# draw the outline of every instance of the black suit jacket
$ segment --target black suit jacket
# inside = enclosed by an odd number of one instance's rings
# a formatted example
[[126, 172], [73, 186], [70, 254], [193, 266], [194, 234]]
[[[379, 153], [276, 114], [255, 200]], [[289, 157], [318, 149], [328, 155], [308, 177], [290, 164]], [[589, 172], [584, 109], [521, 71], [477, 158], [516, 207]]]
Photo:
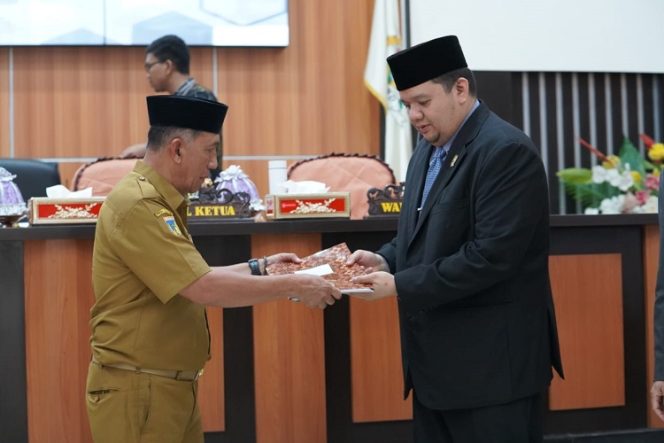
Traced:
[[[656, 282], [656, 289], [654, 311], [654, 328], [655, 350], [655, 366], [654, 379], [657, 381], [664, 381], [664, 202], [660, 202], [658, 209], [658, 218], [660, 234], [659, 265]], [[660, 177], [660, 182], [659, 195], [664, 197], [664, 177]]]
[[395, 278], [400, 314], [403, 364], [406, 394], [414, 387], [420, 402], [429, 408], [445, 410], [471, 408], [504, 403], [543, 391], [550, 384], [552, 363], [562, 375], [554, 311], [548, 274], [549, 214], [547, 179], [542, 163], [531, 140], [523, 133], [495, 115], [481, 103], [458, 133], [423, 208], [417, 211], [432, 146], [424, 140], [419, 140], [408, 168], [405, 194], [396, 237], [377, 252], [386, 259]]

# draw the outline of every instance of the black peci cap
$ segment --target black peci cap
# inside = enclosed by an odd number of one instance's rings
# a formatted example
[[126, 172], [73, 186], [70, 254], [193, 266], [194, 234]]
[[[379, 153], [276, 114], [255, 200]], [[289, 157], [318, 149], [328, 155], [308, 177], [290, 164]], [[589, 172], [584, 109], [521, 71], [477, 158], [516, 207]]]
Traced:
[[416, 45], [396, 53], [387, 58], [396, 86], [399, 91], [413, 87], [451, 71], [468, 67], [457, 37], [452, 35], [438, 38]]
[[181, 96], [167, 95], [147, 96], [147, 103], [150, 126], [163, 126], [184, 128], [213, 133], [219, 133], [228, 109], [228, 106], [223, 103], [201, 99]]

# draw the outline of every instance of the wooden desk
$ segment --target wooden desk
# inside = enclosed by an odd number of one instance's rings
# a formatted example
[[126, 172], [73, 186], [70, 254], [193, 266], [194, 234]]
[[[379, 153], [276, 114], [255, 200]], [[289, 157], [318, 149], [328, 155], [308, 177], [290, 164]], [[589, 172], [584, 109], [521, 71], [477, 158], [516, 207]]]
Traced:
[[[402, 388], [397, 315], [393, 299], [371, 303], [345, 299], [321, 313], [287, 301], [264, 304], [251, 308], [209, 310], [210, 324], [213, 340], [213, 357], [201, 382], [201, 407], [208, 441], [278, 443], [410, 441], [410, 403], [401, 399]], [[546, 428], [549, 434], [646, 427], [649, 421], [646, 395], [650, 377], [652, 301], [658, 249], [657, 218], [649, 216], [552, 216], [551, 271], [567, 380], [555, 380], [550, 391]], [[94, 226], [51, 226], [0, 230], [0, 380], [0, 430], [9, 441], [54, 442], [90, 442], [84, 400], [84, 389], [89, 355], [89, 309], [93, 303], [90, 270]], [[192, 224], [191, 229], [197, 246], [210, 265], [226, 265], [286, 249], [304, 255], [345, 240], [351, 249], [375, 249], [394, 235], [396, 220], [364, 220], [284, 221], [259, 224], [239, 222]]]

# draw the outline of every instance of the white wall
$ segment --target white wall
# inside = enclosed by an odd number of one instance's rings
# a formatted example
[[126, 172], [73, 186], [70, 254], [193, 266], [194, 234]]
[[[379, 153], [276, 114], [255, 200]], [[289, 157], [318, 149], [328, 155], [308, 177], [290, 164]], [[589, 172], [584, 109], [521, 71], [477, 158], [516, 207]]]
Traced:
[[412, 45], [440, 36], [453, 34], [458, 35], [470, 69], [495, 71], [620, 72], [664, 73], [664, 0], [414, 0], [410, 0], [410, 23], [411, 41]]

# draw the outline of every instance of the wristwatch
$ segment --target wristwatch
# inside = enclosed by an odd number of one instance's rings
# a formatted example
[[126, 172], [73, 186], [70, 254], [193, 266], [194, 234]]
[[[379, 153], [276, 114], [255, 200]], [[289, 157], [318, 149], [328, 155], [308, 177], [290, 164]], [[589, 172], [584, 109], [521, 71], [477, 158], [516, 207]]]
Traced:
[[251, 273], [251, 275], [255, 275], [258, 276], [262, 275], [259, 264], [258, 259], [253, 258], [249, 260], [248, 261], [248, 265], [250, 269]]

